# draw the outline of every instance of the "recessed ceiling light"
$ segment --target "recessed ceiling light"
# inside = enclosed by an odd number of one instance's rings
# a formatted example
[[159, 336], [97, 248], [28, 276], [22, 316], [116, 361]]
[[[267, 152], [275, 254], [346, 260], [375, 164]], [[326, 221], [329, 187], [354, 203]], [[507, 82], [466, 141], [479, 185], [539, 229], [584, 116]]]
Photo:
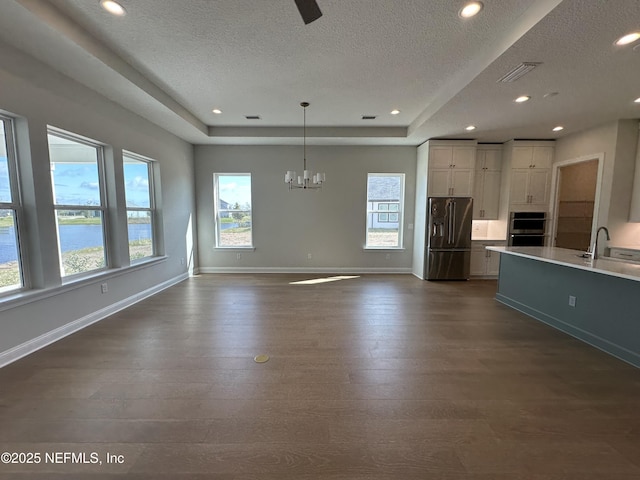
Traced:
[[522, 103], [527, 101], [531, 99], [531, 98], [532, 97], [524, 95], [526, 96], [521, 96], [515, 99], [514, 102], [518, 103]]
[[636, 103], [640, 103], [640, 97], [636, 99], [633, 101]]
[[562, 126], [557, 126], [552, 129], [555, 132], [563, 130], [565, 128]]
[[216, 108], [211, 111], [215, 114], [221, 114], [222, 112], [223, 111], [218, 108]]
[[466, 4], [459, 12], [459, 16], [462, 18], [469, 18], [474, 16], [482, 10], [483, 6], [482, 2], [478, 1], [474, 1]]
[[640, 32], [632, 32], [616, 40], [615, 44], [619, 46], [627, 45], [634, 42], [639, 39], [640, 39]]
[[470, 131], [472, 131], [476, 129], [476, 126], [472, 125], [470, 125], [466, 127], [465, 130]]
[[100, 3], [103, 8], [110, 13], [117, 16], [123, 16], [127, 13], [124, 7], [117, 2], [113, 0], [101, 0]]
[[390, 112], [393, 115], [397, 115], [401, 112], [399, 111], [401, 110], [395, 109]]

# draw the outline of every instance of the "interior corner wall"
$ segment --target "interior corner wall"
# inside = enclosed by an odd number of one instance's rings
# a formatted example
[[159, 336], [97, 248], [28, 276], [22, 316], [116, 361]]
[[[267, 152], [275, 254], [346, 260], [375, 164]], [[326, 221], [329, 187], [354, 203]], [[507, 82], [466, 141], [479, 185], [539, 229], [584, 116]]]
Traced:
[[616, 149], [616, 160], [613, 179], [615, 187], [612, 192], [608, 222], [612, 238], [612, 243], [617, 245], [632, 246], [640, 246], [640, 225], [629, 222], [633, 195], [636, 154], [638, 139], [638, 120], [619, 120], [618, 127]]
[[610, 220], [610, 208], [614, 182], [614, 168], [616, 164], [616, 154], [618, 131], [618, 122], [616, 121], [560, 138], [556, 141], [555, 154], [555, 162], [559, 162], [604, 153], [604, 163], [600, 195], [597, 225], [608, 225]]
[[[31, 300], [5, 304], [0, 301], [0, 357], [55, 332], [64, 330], [67, 326], [117, 308], [130, 300], [187, 277], [189, 265], [181, 259], [198, 260], [188, 249], [196, 241], [188, 235], [195, 235], [195, 208], [193, 146], [69, 78], [64, 76], [32, 58], [0, 42], [0, 109], [21, 118], [18, 126], [27, 129], [30, 147], [17, 153], [31, 153], [30, 163], [36, 176], [35, 181], [48, 182], [49, 169], [47, 149], [46, 126], [51, 125], [99, 141], [118, 149], [125, 149], [156, 160], [159, 164], [161, 181], [160, 190], [166, 260], [141, 268], [124, 269], [109, 279], [108, 293], [102, 295], [100, 286], [101, 278], [80, 281], [72, 285], [54, 286], [48, 285]], [[41, 202], [46, 208], [29, 214], [37, 216], [37, 224], [46, 225], [48, 216], [53, 214], [51, 199], [42, 194]], [[55, 242], [55, 230], [48, 229]]]
[[[270, 272], [384, 272], [410, 273], [412, 261], [416, 163], [416, 148], [401, 146], [307, 146], [308, 169], [326, 172], [326, 183], [320, 191], [288, 190], [284, 182], [286, 170], [302, 171], [302, 146], [195, 146], [198, 240], [201, 272], [235, 271]], [[254, 250], [242, 251], [241, 258], [237, 258], [238, 249], [215, 249], [213, 173], [252, 173], [252, 218]], [[405, 173], [403, 250], [365, 250], [367, 173]]]

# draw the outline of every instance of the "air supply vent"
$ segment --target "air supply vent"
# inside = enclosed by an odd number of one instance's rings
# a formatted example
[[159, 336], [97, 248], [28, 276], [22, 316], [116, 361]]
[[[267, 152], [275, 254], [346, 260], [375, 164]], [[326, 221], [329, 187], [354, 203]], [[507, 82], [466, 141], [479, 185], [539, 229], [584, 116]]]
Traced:
[[524, 62], [517, 66], [498, 80], [497, 79], [497, 83], [506, 83], [513, 82], [517, 80], [538, 66], [542, 64], [541, 62]]
[[378, 117], [377, 116], [373, 115], [362, 115], [362, 120], [374, 120]]
[[247, 115], [244, 117], [248, 120], [259, 120], [262, 118], [258, 115]]

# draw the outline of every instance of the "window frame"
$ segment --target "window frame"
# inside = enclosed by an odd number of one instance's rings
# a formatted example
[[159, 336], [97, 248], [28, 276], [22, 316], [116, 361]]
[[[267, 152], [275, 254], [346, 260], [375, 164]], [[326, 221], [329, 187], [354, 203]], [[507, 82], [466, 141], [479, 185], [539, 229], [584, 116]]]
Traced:
[[[365, 249], [376, 250], [400, 250], [404, 248], [404, 238], [403, 234], [404, 228], [404, 211], [406, 174], [393, 172], [385, 173], [375, 173], [367, 172], [366, 195], [366, 209], [365, 232]], [[392, 199], [370, 200], [369, 195], [369, 181], [371, 177], [400, 177], [400, 198], [396, 201]], [[375, 218], [377, 223], [398, 223], [398, 240], [396, 245], [377, 245], [369, 243], [369, 225], [371, 220], [372, 229], [374, 224], [373, 219]], [[397, 222], [390, 220], [392, 214], [396, 214], [398, 218]], [[397, 205], [397, 210], [390, 209], [392, 205]], [[380, 220], [382, 215], [386, 215], [386, 220]], [[382, 210], [379, 206], [386, 206]]]
[[0, 120], [3, 122], [9, 183], [9, 189], [11, 197], [11, 202], [6, 202], [0, 201], [0, 210], [9, 210], [13, 211], [13, 215], [14, 223], [13, 227], [16, 240], [18, 269], [20, 283], [5, 287], [0, 286], [0, 296], [11, 294], [25, 290], [30, 287], [27, 264], [26, 245], [25, 239], [22, 194], [19, 181], [20, 175], [17, 148], [15, 125], [15, 118], [4, 114], [0, 111]]
[[[159, 255], [158, 236], [158, 220], [156, 190], [156, 170], [158, 167], [158, 162], [150, 158], [128, 151], [123, 150], [122, 154], [123, 170], [123, 179], [125, 198], [125, 206], [127, 221], [127, 239], [129, 260], [130, 264], [136, 264], [148, 261]], [[124, 178], [124, 173], [125, 157], [140, 162], [144, 162], [147, 166], [147, 171], [149, 187], [149, 207], [130, 207], [127, 205], [126, 192], [126, 181]], [[130, 243], [128, 224], [128, 215], [130, 211], [143, 211], [148, 212], [151, 222], [152, 255], [132, 260], [131, 257]]]
[[[254, 249], [253, 236], [253, 197], [252, 186], [253, 184], [251, 172], [234, 173], [230, 172], [215, 172], [214, 175], [213, 188], [214, 192], [214, 213], [215, 235], [215, 248], [220, 249]], [[221, 231], [221, 224], [220, 215], [222, 211], [227, 212], [246, 212], [246, 209], [219, 209], [220, 200], [219, 193], [220, 195], [219, 181], [220, 177], [231, 177], [233, 176], [239, 177], [237, 176], [249, 177], [249, 185], [251, 193], [251, 197], [249, 213], [251, 218], [250, 243], [243, 245], [221, 245], [220, 237]]]
[[[96, 149], [96, 161], [98, 174], [100, 206], [56, 204], [55, 187], [53, 173], [51, 177], [52, 193], [52, 205], [56, 230], [60, 278], [63, 283], [80, 277], [89, 276], [109, 269], [111, 265], [110, 251], [112, 247], [108, 211], [107, 181], [105, 163], [105, 145], [97, 141], [50, 126], [47, 126], [47, 137], [50, 135], [91, 147]], [[64, 270], [58, 216], [59, 210], [82, 211], [100, 211], [101, 220], [104, 256], [104, 267], [65, 275]], [[49, 164], [53, 163], [50, 157]]]

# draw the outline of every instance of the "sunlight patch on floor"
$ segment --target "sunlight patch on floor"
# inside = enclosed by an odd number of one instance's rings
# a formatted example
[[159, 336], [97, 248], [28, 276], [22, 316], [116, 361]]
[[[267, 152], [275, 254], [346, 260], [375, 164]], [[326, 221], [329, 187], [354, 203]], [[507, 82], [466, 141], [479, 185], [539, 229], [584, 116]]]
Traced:
[[291, 285], [308, 285], [317, 284], [349, 279], [359, 278], [359, 276], [334, 276], [328, 277], [318, 278], [294, 282], [290, 282]]

